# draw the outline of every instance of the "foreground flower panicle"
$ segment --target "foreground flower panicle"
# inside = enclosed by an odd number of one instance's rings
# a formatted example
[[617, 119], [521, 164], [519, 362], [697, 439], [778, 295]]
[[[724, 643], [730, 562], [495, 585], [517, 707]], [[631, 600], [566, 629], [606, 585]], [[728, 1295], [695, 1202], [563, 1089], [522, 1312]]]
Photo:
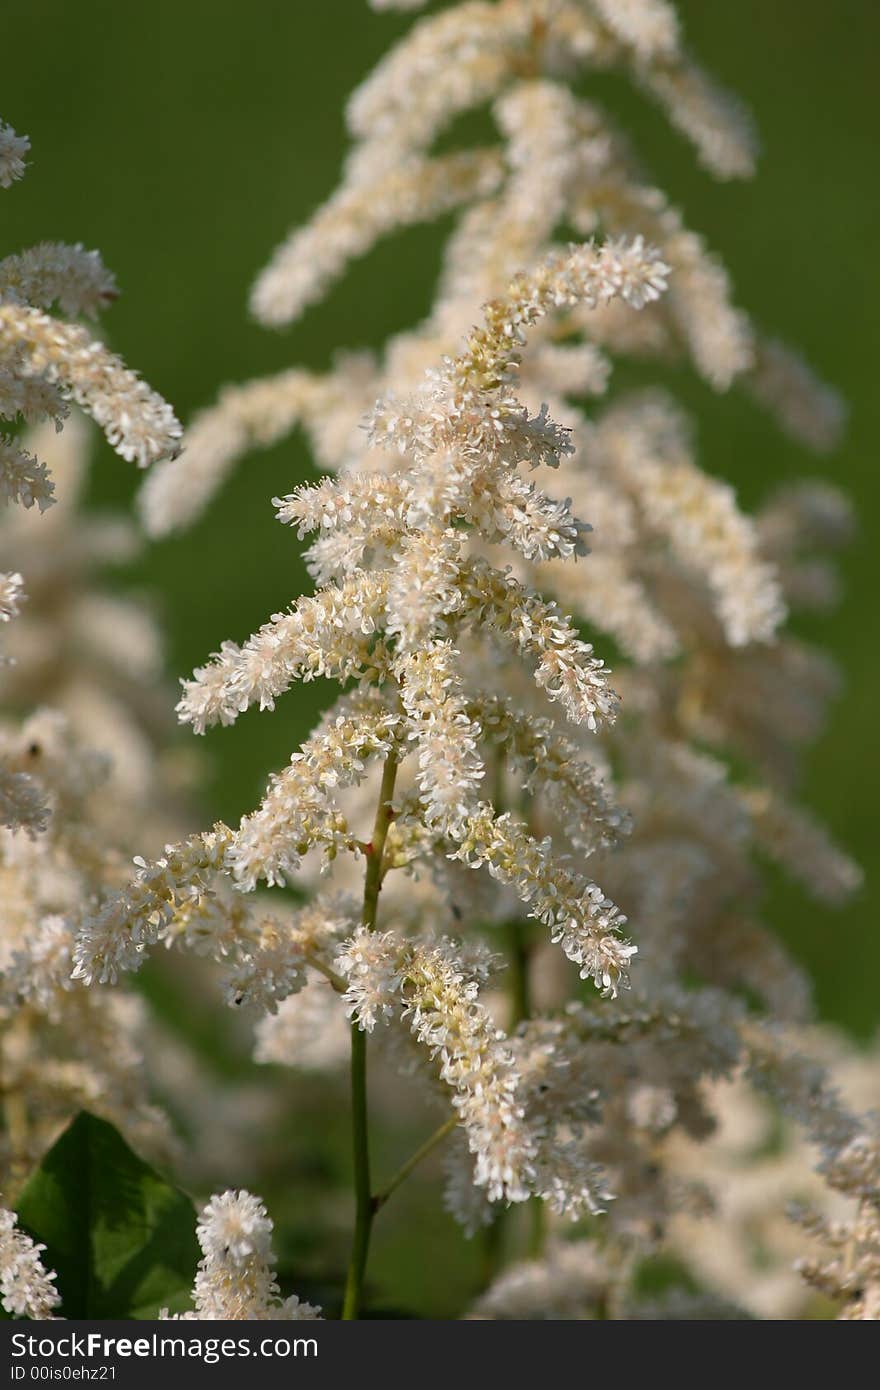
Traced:
[[[347, 113], [354, 144], [336, 194], [280, 247], [255, 285], [250, 306], [261, 323], [280, 327], [304, 313], [353, 259], [394, 229], [458, 210], [429, 317], [372, 354], [348, 353], [323, 376], [298, 369], [229, 389], [193, 422], [180, 455], [151, 470], [141, 497], [147, 527], [159, 536], [197, 519], [240, 456], [304, 427], [326, 478], [274, 500], [280, 522], [296, 531], [315, 587], [241, 643], [230, 640], [184, 684], [178, 715], [198, 733], [274, 707], [297, 680], [331, 679], [345, 688], [251, 813], [140, 861], [131, 884], [81, 916], [73, 977], [88, 984], [112, 983], [160, 941], [214, 956], [231, 1003], [258, 1009], [258, 1057], [330, 1069], [341, 1060], [340, 1020], [350, 1019], [356, 1222], [343, 1316], [359, 1315], [372, 1225], [399, 1182], [436, 1147], [446, 1143], [448, 1207], [470, 1233], [529, 1201], [533, 1259], [502, 1274], [476, 1305], [476, 1316], [716, 1317], [793, 1307], [790, 1279], [749, 1294], [751, 1246], [736, 1289], [683, 1235], [692, 1220], [713, 1223], [741, 1256], [723, 1200], [725, 1156], [708, 1142], [736, 1088], [763, 1088], [824, 1147], [819, 1215], [806, 1219], [831, 1252], [803, 1270], [852, 1317], [876, 1317], [876, 1144], [869, 1119], [820, 1104], [824, 1083], [789, 1058], [784, 1033], [811, 1020], [810, 983], [761, 915], [766, 858], [831, 907], [858, 888], [859, 871], [793, 797], [800, 750], [815, 737], [837, 680], [826, 657], [784, 631], [789, 610], [825, 607], [836, 595], [831, 553], [849, 528], [845, 501], [822, 484], [789, 486], [749, 517], [731, 488], [700, 466], [694, 429], [665, 391], [605, 395], [616, 358], [685, 360], [717, 391], [740, 385], [808, 448], [830, 448], [841, 425], [841, 405], [790, 348], [764, 337], [733, 300], [724, 266], [643, 172], [611, 114], [579, 93], [592, 72], [618, 68], [638, 82], [719, 179], [750, 176], [756, 148], [749, 116], [685, 54], [676, 15], [666, 0], [466, 0], [422, 17], [353, 95]], [[366, 1078], [367, 1046], [392, 1066], [419, 1070], [442, 1120], [389, 1186], [375, 1190], [370, 1165]], [[490, 147], [437, 155], [434, 142], [459, 114], [489, 104], [499, 139]], [[226, 1195], [199, 1230], [212, 1289], [215, 1220], [266, 1233], [250, 1197]], [[674, 1286], [652, 1305], [637, 1293], [641, 1262], [671, 1252], [700, 1290]], [[265, 1253], [242, 1273], [233, 1239], [222, 1246], [232, 1289], [272, 1280]], [[262, 886], [312, 892], [305, 909], [266, 899]], [[803, 1163], [761, 1218], [769, 1222], [797, 1189]], [[586, 1217], [578, 1242], [564, 1245], [553, 1223]], [[857, 1207], [833, 1225], [835, 1193]], [[612, 682], [602, 652], [612, 644], [620, 656]]]
[[[282, 1300], [275, 1278], [271, 1237], [273, 1225], [262, 1202], [246, 1190], [215, 1194], [203, 1209], [196, 1231], [202, 1254], [192, 1293], [193, 1312], [176, 1315], [185, 1320], [313, 1320], [320, 1317], [320, 1309], [301, 1301], [294, 1295]], [[159, 1316], [168, 1317], [167, 1309]]]
[[[612, 902], [519, 818], [500, 813], [483, 794], [485, 737], [478, 719], [482, 701], [492, 716], [496, 747], [502, 719], [498, 703], [465, 685], [482, 641], [533, 668], [536, 697], [559, 703], [574, 725], [594, 729], [614, 716], [615, 702], [603, 666], [561, 611], [475, 551], [481, 538], [498, 543], [500, 518], [515, 516], [522, 531], [530, 526], [503, 490], [516, 480], [519, 448], [555, 461], [567, 438], [543, 412], [531, 418], [514, 397], [509, 381], [518, 350], [511, 326], [538, 320], [550, 306], [622, 295], [640, 305], [663, 290], [663, 262], [642, 243], [557, 252], [531, 276], [520, 276], [460, 352], [431, 375], [401, 425], [402, 466], [393, 478], [394, 508], [362, 486], [352, 507], [348, 484], [324, 485], [279, 504], [286, 518], [310, 530], [322, 515], [342, 543], [353, 529], [353, 547], [318, 592], [272, 620], [242, 648], [230, 645], [187, 686], [179, 713], [197, 727], [231, 722], [252, 703], [269, 708], [297, 676], [360, 677], [360, 692], [343, 696], [235, 834], [222, 825], [143, 865], [131, 887], [84, 920], [76, 946], [74, 979], [113, 983], [121, 970], [138, 968], [149, 946], [162, 938], [188, 944], [193, 920], [229, 973], [232, 998], [271, 1008], [303, 989], [312, 971], [322, 972], [343, 992], [357, 1033], [381, 1018], [406, 1022], [436, 1065], [472, 1154], [474, 1183], [492, 1201], [523, 1202], [534, 1193], [571, 1212], [598, 1204], [591, 1186], [594, 1164], [571, 1161], [551, 1176], [537, 1157], [545, 1121], [530, 1126], [515, 1060], [477, 996], [484, 971], [463, 968], [450, 941], [412, 952], [394, 927], [374, 934], [381, 883], [397, 862], [411, 871], [452, 860], [481, 868], [514, 890], [572, 961], [608, 995], [616, 994], [635, 949], [619, 935], [625, 921]], [[297, 915], [265, 922], [213, 880], [227, 876], [245, 890], [290, 881], [312, 850], [358, 858], [367, 864], [360, 927], [345, 940], [352, 919], [321, 907], [303, 931]], [[585, 823], [597, 815], [595, 844], [611, 842], [625, 820], [607, 805], [598, 775], [588, 768], [580, 801], [570, 781], [567, 792]], [[369, 778], [371, 762], [383, 768], [370, 841], [361, 838], [345, 816], [339, 795]], [[531, 485], [528, 494], [538, 527], [552, 503]], [[538, 751], [543, 725], [523, 720], [518, 734]], [[564, 780], [565, 764], [547, 761], [547, 783]], [[452, 483], [438, 495], [439, 464], [449, 461]], [[442, 448], [426, 440], [440, 419], [445, 438]], [[439, 416], [437, 403], [457, 402], [449, 416]], [[388, 413], [380, 406], [375, 414], [388, 434]], [[571, 547], [558, 562], [576, 563]], [[466, 661], [456, 641], [474, 649]], [[482, 520], [494, 495], [492, 520]]]

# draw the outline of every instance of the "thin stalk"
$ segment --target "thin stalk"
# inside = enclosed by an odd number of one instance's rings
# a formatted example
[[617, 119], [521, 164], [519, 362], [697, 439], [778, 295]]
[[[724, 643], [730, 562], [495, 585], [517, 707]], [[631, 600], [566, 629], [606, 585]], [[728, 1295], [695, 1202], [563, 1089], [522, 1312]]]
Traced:
[[[351, 1067], [352, 1147], [356, 1211], [354, 1232], [342, 1314], [343, 1321], [358, 1319], [360, 1313], [373, 1217], [375, 1213], [371, 1185], [369, 1144], [366, 1033], [354, 1022], [351, 1028]], [[383, 856], [388, 830], [393, 818], [392, 801], [398, 764], [397, 753], [393, 748], [386, 757], [371, 841], [365, 846], [366, 866], [362, 922], [368, 931], [375, 931], [382, 880]]]
[[367, 1067], [366, 1034], [354, 1021], [351, 1026], [351, 1097], [354, 1181], [356, 1208], [355, 1225], [342, 1314], [343, 1321], [357, 1319], [360, 1313], [364, 1275], [368, 1256], [373, 1214], [371, 1187], [368, 1124]]
[[[507, 976], [509, 1004], [509, 1025], [511, 1033], [522, 1022], [531, 1016], [532, 1006], [529, 967], [530, 954], [526, 923], [512, 918], [503, 927], [508, 967]], [[492, 1283], [503, 1265], [506, 1241], [505, 1236], [509, 1223], [510, 1210], [499, 1208], [483, 1234], [482, 1275], [484, 1285]], [[538, 1229], [542, 1222], [542, 1214], [534, 1212], [529, 1247], [530, 1254], [539, 1254], [543, 1247], [543, 1236]], [[541, 1207], [541, 1203], [532, 1198], [528, 1206], [533, 1209]]]
[[532, 1197], [528, 1204], [530, 1220], [528, 1251], [530, 1258], [539, 1259], [543, 1255], [546, 1237], [546, 1216], [544, 1203], [540, 1198]]
[[481, 1284], [485, 1288], [493, 1283], [503, 1263], [505, 1240], [505, 1224], [506, 1211], [499, 1209], [483, 1232], [481, 1258]]
[[379, 1210], [393, 1193], [422, 1161], [450, 1134], [457, 1124], [457, 1116], [453, 1115], [437, 1128], [398, 1170], [383, 1190], [373, 1197], [374, 1212]]
[[[513, 919], [507, 923], [505, 929], [509, 963], [510, 1021], [511, 1030], [532, 1016], [533, 1004], [529, 966], [531, 954], [527, 924], [522, 921]], [[546, 1225], [544, 1203], [540, 1198], [532, 1197], [527, 1204], [529, 1220], [527, 1250], [530, 1258], [537, 1259], [543, 1255], [546, 1238]], [[492, 1259], [497, 1262], [500, 1258], [502, 1233], [498, 1232], [496, 1242], [492, 1251]], [[504, 1222], [507, 1213], [500, 1211], [496, 1220], [499, 1224]]]
[[514, 919], [505, 924], [505, 932], [508, 955], [508, 977], [510, 989], [510, 1026], [512, 1030], [531, 1016], [532, 1006], [529, 970], [529, 961], [530, 951], [526, 933], [527, 929], [524, 923]]

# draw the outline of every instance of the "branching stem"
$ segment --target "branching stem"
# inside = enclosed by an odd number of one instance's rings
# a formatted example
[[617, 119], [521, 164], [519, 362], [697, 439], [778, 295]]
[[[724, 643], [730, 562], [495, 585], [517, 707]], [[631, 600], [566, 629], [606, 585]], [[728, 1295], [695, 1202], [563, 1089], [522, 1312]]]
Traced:
[[373, 1197], [374, 1212], [378, 1211], [387, 1201], [392, 1194], [412, 1172], [454, 1129], [458, 1121], [457, 1115], [453, 1115], [437, 1128], [398, 1170], [382, 1191]]

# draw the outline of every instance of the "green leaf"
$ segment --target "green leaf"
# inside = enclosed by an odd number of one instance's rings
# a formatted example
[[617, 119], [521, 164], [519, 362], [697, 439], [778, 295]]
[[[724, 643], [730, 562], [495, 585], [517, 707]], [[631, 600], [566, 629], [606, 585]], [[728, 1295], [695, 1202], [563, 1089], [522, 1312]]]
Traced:
[[195, 1236], [196, 1214], [191, 1200], [142, 1161], [109, 1123], [81, 1111], [46, 1155], [22, 1192], [18, 1205], [19, 1224], [35, 1239], [45, 1244], [44, 1265], [56, 1271], [64, 1318], [73, 1319], [154, 1318], [162, 1306], [178, 1312], [189, 1306], [189, 1294], [200, 1253]]

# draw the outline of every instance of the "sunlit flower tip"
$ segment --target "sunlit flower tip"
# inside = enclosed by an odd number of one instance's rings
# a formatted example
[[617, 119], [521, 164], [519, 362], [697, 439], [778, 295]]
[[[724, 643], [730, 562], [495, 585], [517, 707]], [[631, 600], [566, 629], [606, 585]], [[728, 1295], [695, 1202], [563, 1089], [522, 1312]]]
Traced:
[[272, 1223], [262, 1202], [246, 1191], [227, 1191], [211, 1198], [202, 1213], [197, 1228], [197, 1236], [204, 1255], [210, 1258], [227, 1258], [230, 1263], [243, 1263], [253, 1256], [265, 1260], [271, 1249]]
[[103, 430], [110, 444], [124, 458], [144, 467], [176, 452], [183, 430], [169, 405], [81, 326], [55, 319], [33, 307], [0, 303], [0, 352], [19, 359], [22, 376], [41, 376], [59, 388], [63, 394], [86, 410]]

